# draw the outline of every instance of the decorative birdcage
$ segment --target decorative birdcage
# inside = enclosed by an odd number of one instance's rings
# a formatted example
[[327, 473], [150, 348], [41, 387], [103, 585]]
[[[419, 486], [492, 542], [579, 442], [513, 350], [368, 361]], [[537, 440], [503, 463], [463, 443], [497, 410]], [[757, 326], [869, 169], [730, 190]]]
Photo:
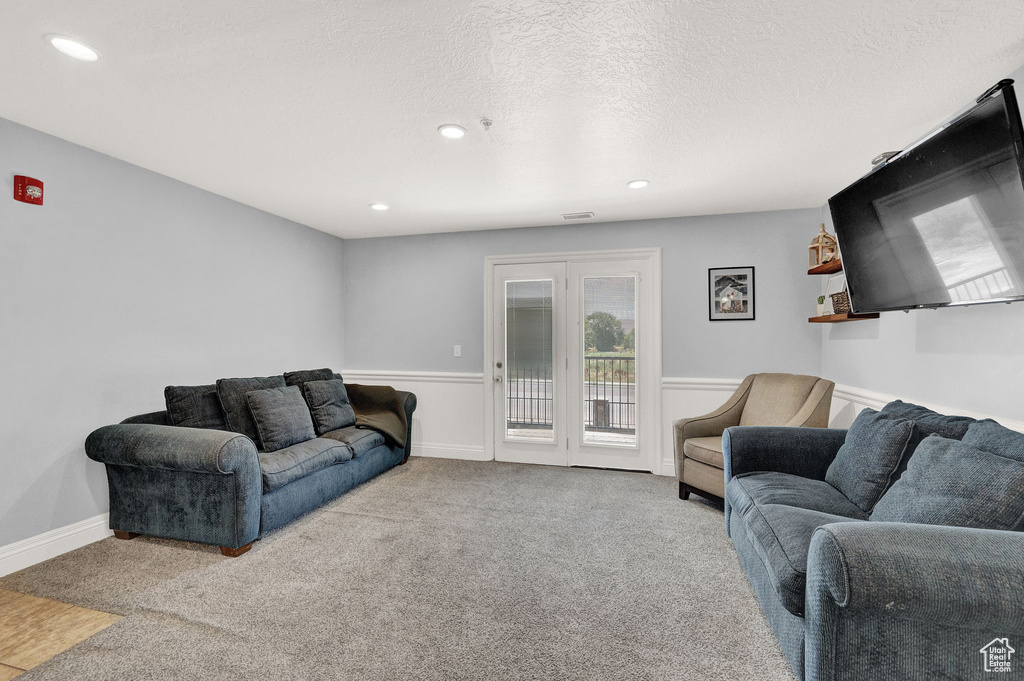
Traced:
[[822, 223], [819, 234], [813, 239], [809, 248], [809, 268], [813, 268], [836, 259], [838, 256], [838, 247], [836, 238], [830, 234], [826, 232], [824, 223]]

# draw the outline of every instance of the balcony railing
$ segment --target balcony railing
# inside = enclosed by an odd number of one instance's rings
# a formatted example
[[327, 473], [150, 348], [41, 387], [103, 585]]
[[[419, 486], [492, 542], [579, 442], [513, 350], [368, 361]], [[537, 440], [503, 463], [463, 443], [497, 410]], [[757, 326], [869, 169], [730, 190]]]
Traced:
[[[585, 356], [584, 361], [585, 405], [585, 430], [618, 433], [634, 433], [636, 424], [635, 357], [621, 357]], [[507, 427], [511, 429], [534, 429], [551, 428], [553, 424], [553, 397], [551, 368], [534, 366], [509, 366], [506, 375]]]
[[584, 361], [584, 373], [586, 409], [585, 424], [586, 429], [613, 432], [635, 432], [636, 414], [635, 372], [636, 366], [635, 357], [613, 357], [585, 356]]

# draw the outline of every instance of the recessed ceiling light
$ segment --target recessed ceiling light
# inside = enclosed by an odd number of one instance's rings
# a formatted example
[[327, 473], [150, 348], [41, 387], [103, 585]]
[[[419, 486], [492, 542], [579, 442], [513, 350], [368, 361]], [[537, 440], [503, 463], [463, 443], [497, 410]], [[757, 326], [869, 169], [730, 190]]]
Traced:
[[389, 209], [389, 205], [382, 203], [371, 203], [370, 206], [373, 210], [384, 211]]
[[445, 124], [438, 127], [438, 132], [444, 137], [451, 139], [462, 139], [466, 134], [466, 129], [461, 126], [454, 124]]
[[631, 189], [641, 189], [646, 187], [651, 183], [647, 180], [641, 179], [637, 179], [627, 183], [627, 187]]
[[79, 60], [91, 62], [98, 60], [99, 55], [98, 51], [79, 41], [63, 36], [55, 35], [51, 35], [46, 37], [49, 43], [56, 49], [66, 55]]

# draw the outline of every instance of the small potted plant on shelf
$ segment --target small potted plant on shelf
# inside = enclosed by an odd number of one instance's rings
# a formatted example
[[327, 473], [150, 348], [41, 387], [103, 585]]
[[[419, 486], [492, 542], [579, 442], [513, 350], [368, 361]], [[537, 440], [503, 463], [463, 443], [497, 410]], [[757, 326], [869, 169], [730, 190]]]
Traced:
[[823, 295], [817, 298], [817, 316], [822, 316], [824, 309], [825, 296]]

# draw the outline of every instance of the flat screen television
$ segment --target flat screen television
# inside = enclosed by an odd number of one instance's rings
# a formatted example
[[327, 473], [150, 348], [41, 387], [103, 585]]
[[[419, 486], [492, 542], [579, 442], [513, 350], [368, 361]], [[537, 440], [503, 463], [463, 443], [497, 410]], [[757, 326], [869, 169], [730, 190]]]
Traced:
[[905, 149], [829, 200], [853, 312], [861, 313], [1024, 300], [1024, 135], [1017, 100], [1010, 81], [1004, 81], [972, 108]]

